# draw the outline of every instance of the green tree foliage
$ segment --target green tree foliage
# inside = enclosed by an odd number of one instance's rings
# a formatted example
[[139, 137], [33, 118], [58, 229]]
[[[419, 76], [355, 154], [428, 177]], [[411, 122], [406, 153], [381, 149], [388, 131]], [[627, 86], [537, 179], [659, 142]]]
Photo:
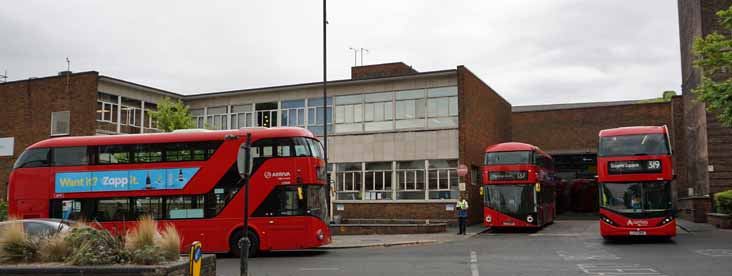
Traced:
[[158, 128], [166, 132], [170, 132], [174, 130], [193, 128], [194, 126], [192, 119], [187, 106], [183, 104], [181, 100], [173, 101], [167, 97], [158, 103], [157, 110], [150, 113], [152, 119], [157, 122]]
[[639, 102], [637, 103], [651, 103], [670, 102], [672, 99], [672, 97], [677, 95], [678, 94], [674, 91], [670, 90], [668, 91], [664, 91], [662, 95], [662, 96], [663, 97], [637, 101]]
[[732, 126], [732, 36], [729, 35], [732, 31], [732, 7], [719, 11], [715, 14], [719, 17], [719, 23], [724, 30], [724, 34], [717, 32], [712, 33], [702, 38], [697, 38], [694, 43], [693, 51], [696, 56], [694, 66], [702, 71], [701, 82], [697, 88], [693, 90], [699, 100], [705, 103], [707, 110], [716, 114], [720, 122], [726, 126]]

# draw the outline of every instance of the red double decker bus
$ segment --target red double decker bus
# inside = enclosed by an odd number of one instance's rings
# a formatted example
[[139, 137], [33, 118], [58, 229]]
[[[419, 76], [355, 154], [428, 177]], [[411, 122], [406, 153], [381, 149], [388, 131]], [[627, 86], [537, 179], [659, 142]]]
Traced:
[[[10, 215], [20, 218], [55, 218], [94, 221], [113, 232], [123, 232], [135, 226], [136, 218], [149, 215], [165, 224], [173, 224], [180, 233], [182, 249], [186, 248], [194, 241], [201, 241], [205, 252], [231, 252], [238, 256], [238, 239], [247, 232], [252, 242], [250, 256], [258, 251], [295, 249], [316, 247], [329, 243], [331, 238], [326, 222], [328, 214], [324, 157], [320, 143], [309, 131], [299, 128], [263, 128], [225, 131], [186, 131], [174, 133], [52, 138], [31, 145], [19, 157], [10, 176], [8, 197]], [[252, 134], [249, 216], [249, 230], [243, 230], [244, 200], [243, 186], [237, 166], [239, 151], [247, 133]]]
[[639, 126], [603, 130], [599, 132], [598, 169], [598, 178], [600, 194], [600, 231], [603, 238], [622, 236], [654, 236], [673, 237], [676, 233], [676, 223], [673, 214], [671, 196], [671, 182], [673, 178], [671, 151], [667, 128], [663, 126]]
[[484, 217], [484, 226], [493, 228], [510, 227], [540, 228], [547, 224], [552, 223], [555, 217], [556, 185], [554, 175], [552, 158], [536, 146], [524, 143], [510, 142], [491, 146], [485, 149], [485, 160], [483, 169]]

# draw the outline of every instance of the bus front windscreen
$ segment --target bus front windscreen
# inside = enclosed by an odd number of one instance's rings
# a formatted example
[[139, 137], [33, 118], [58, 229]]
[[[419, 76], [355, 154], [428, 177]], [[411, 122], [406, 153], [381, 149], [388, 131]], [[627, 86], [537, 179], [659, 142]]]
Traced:
[[535, 206], [536, 208], [534, 191], [535, 187], [533, 184], [529, 184], [507, 185], [485, 185], [485, 206], [498, 212], [515, 217], [523, 217], [530, 213], [535, 212]]
[[671, 207], [671, 187], [669, 182], [665, 181], [658, 181], [656, 182], [635, 182], [613, 183], [602, 183], [601, 196], [601, 206], [608, 209], [621, 213], [632, 213], [653, 212], [668, 211]]
[[507, 151], [505, 152], [490, 152], [486, 153], [485, 158], [485, 165], [502, 165], [525, 164], [531, 164], [531, 151]]
[[641, 135], [631, 135], [615, 136], [601, 137], [598, 154], [599, 157], [622, 156], [647, 155], [665, 155], [670, 154], [668, 146], [668, 142], [665, 134], [643, 134]]

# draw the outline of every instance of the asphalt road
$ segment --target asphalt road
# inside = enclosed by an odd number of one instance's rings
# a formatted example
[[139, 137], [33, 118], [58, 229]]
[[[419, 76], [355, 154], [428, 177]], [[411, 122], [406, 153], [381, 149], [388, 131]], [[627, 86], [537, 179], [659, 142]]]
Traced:
[[[250, 260], [250, 275], [478, 275], [722, 275], [727, 276], [732, 275], [732, 231], [715, 230], [707, 232], [681, 233], [670, 242], [641, 240], [608, 243], [602, 240], [598, 233], [598, 221], [559, 221], [536, 233], [485, 233], [470, 239], [439, 244], [397, 247], [299, 251], [270, 253]], [[219, 256], [217, 263], [217, 275], [238, 275], [238, 259]]]

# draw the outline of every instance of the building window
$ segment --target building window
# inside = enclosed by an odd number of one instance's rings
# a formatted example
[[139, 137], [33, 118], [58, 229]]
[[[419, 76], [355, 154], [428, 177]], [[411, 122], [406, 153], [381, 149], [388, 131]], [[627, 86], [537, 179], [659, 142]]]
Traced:
[[64, 135], [70, 135], [70, 111], [62, 111], [58, 112], [51, 112], [51, 136]]
[[120, 107], [121, 111], [121, 119], [120, 121], [121, 125], [128, 125], [138, 127], [141, 125], [141, 101], [122, 97], [122, 106]]
[[362, 199], [361, 194], [361, 179], [362, 170], [361, 163], [343, 163], [336, 165], [336, 199], [341, 200], [358, 200]]
[[397, 194], [398, 199], [425, 200], [425, 165], [424, 161], [408, 161], [406, 162], [397, 162], [397, 171], [396, 169], [398, 187]]
[[428, 177], [429, 183], [428, 187], [429, 191], [429, 199], [457, 199], [459, 194], [458, 185], [459, 179], [456, 171], [457, 167], [457, 160], [428, 160]]
[[191, 116], [193, 124], [196, 128], [205, 128], [204, 119], [204, 111], [203, 107], [198, 109], [189, 109], [189, 112]]
[[253, 121], [254, 112], [253, 114], [253, 108], [251, 104], [244, 104], [242, 105], [235, 105], [231, 106], [231, 128], [236, 129], [248, 127], [252, 127], [254, 122]]
[[157, 129], [157, 122], [149, 115], [147, 114], [153, 114], [151, 113], [157, 112], [157, 104], [153, 103], [145, 103], [145, 118], [144, 127], [146, 127], [152, 129]]
[[318, 136], [322, 136], [324, 132], [324, 121], [327, 121], [328, 127], [328, 132], [331, 133], [333, 132], [333, 108], [332, 110], [333, 98], [328, 96], [326, 110], [327, 108], [327, 119], [324, 115], [323, 104], [323, 98], [312, 98], [307, 100], [308, 109], [307, 120], [307, 126], [310, 131], [314, 134]]
[[397, 129], [410, 128], [421, 128], [425, 127], [425, 111], [426, 107], [425, 94], [425, 90], [411, 90], [407, 91], [401, 91], [396, 93], [396, 102], [395, 106], [396, 112], [396, 123], [395, 125]]
[[366, 163], [365, 178], [364, 184], [365, 188], [365, 193], [364, 200], [388, 200], [392, 199], [392, 162], [375, 162], [373, 163]]
[[97, 121], [113, 123], [117, 123], [118, 96], [99, 92], [97, 94]]
[[340, 133], [347, 132], [356, 132], [363, 131], [363, 95], [351, 95], [345, 96], [336, 97], [336, 112], [335, 121], [336, 119], [335, 131]]
[[290, 100], [286, 101], [282, 101], [281, 104], [282, 107], [281, 112], [281, 126], [305, 127], [305, 100]]
[[375, 131], [390, 130], [394, 128], [393, 121], [393, 102], [394, 92], [388, 92], [384, 93], [365, 94], [364, 119], [365, 123], [364, 127], [366, 131]]
[[428, 99], [427, 103], [428, 109], [428, 127], [456, 127], [458, 124], [458, 104], [457, 87], [442, 87], [440, 88], [434, 88], [428, 89]]
[[206, 112], [206, 127], [215, 130], [219, 130], [228, 129], [228, 123], [227, 119], [228, 115], [228, 106], [220, 106], [218, 107], [209, 107]]
[[255, 104], [257, 125], [259, 127], [277, 127], [278, 123], [278, 102], [271, 102], [269, 103], [259, 103]]

